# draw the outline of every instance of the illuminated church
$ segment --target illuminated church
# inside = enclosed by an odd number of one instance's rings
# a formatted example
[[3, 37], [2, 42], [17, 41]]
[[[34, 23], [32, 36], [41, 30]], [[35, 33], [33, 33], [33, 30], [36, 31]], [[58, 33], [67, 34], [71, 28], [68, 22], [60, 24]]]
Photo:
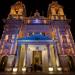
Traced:
[[[36, 72], [38, 70], [45, 72], [52, 71], [70, 71], [74, 69], [75, 61], [75, 46], [73, 38], [70, 30], [70, 26], [69, 24], [70, 20], [66, 18], [66, 17], [64, 13], [63, 8], [58, 2], [54, 1], [50, 4], [49, 5], [47, 13], [47, 17], [41, 16], [38, 10], [36, 10], [33, 16], [26, 17], [26, 8], [24, 4], [22, 2], [18, 1], [13, 5], [11, 7], [10, 12], [6, 20], [5, 21], [5, 25], [1, 40], [0, 41], [0, 68], [1, 70], [24, 71], [34, 71], [36, 68]], [[33, 66], [36, 65], [35, 67]]]

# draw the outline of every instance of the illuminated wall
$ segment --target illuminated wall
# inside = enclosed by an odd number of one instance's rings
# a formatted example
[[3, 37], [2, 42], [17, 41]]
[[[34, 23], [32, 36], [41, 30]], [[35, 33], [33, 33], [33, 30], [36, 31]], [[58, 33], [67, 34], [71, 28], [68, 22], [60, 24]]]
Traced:
[[[22, 62], [19, 63], [19, 64], [22, 69], [23, 63], [24, 65], [23, 60], [25, 58], [19, 53], [21, 52], [23, 53], [24, 50], [22, 51], [21, 46], [27, 45], [28, 48], [25, 49], [28, 50], [29, 46], [30, 45], [34, 44], [35, 47], [34, 48], [30, 47], [33, 49], [36, 47], [36, 42], [35, 44], [34, 41], [39, 41], [39, 43], [37, 43], [37, 45], [40, 45], [40, 50], [45, 48], [47, 51], [46, 45], [50, 45], [49, 49], [51, 57], [51, 63], [53, 63], [52, 66], [61, 66], [60, 62], [62, 62], [64, 58], [65, 63], [67, 63], [65, 56], [67, 57], [68, 55], [72, 56], [72, 57], [74, 61], [75, 49], [73, 37], [71, 33], [70, 28], [68, 21], [69, 21], [66, 17], [64, 13], [63, 8], [62, 6], [58, 4], [59, 3], [55, 1], [50, 4], [48, 8], [47, 17], [41, 16], [40, 17], [40, 13], [37, 11], [35, 12], [33, 16], [26, 17], [26, 10], [24, 4], [22, 2], [18, 2], [15, 4], [11, 6], [10, 12], [6, 20], [4, 29], [1, 40], [0, 41], [0, 54], [1, 58], [3, 56], [8, 56], [8, 64], [10, 64], [10, 67], [12, 63], [16, 63], [13, 65], [18, 65], [19, 60], [21, 60], [21, 57], [23, 58], [22, 61]], [[27, 65], [31, 63], [33, 61], [28, 62], [30, 58], [28, 55], [27, 59], [26, 59], [28, 64]], [[43, 51], [43, 57], [45, 57], [44, 54], [45, 56], [45, 51]], [[21, 42], [18, 41], [18, 39], [21, 39]], [[28, 54], [29, 52], [27, 51], [27, 54], [30, 55], [31, 54]], [[42, 44], [41, 42], [42, 40], [43, 42]], [[46, 55], [47, 57], [47, 53], [46, 51]], [[12, 59], [9, 58], [11, 57]], [[49, 59], [47, 58], [46, 58], [45, 59]], [[31, 42], [32, 40], [33, 42]], [[19, 50], [18, 48], [19, 46]], [[42, 60], [44, 61], [46, 60]], [[43, 44], [43, 47], [42, 45]], [[47, 65], [48, 67], [48, 64]], [[23, 55], [24, 56], [24, 54]]]

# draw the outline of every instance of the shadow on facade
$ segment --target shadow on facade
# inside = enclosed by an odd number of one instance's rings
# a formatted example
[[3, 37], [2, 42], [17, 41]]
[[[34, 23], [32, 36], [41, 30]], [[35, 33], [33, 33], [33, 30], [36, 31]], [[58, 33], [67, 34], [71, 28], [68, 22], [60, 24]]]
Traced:
[[75, 67], [74, 62], [72, 56], [68, 56], [68, 63], [70, 71], [75, 71]]
[[5, 68], [7, 64], [8, 56], [3, 56], [0, 63], [0, 71], [5, 71]]

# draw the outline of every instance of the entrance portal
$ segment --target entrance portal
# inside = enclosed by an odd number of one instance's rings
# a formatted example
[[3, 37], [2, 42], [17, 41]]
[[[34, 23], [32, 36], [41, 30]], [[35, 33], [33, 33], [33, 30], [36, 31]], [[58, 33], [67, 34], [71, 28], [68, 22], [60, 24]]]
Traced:
[[[35, 71], [36, 70], [36, 71], [39, 70], [39, 71], [42, 71], [45, 72], [48, 71], [48, 65], [50, 64], [48, 63], [48, 48], [47, 48], [47, 45], [28, 45], [27, 52], [26, 52], [26, 64], [28, 69], [29, 68], [31, 70], [32, 69], [32, 71]], [[39, 65], [36, 68], [35, 67], [36, 65]], [[35, 68], [35, 69], [34, 68]]]
[[32, 54], [33, 58], [32, 59], [33, 63], [32, 61], [33, 65], [33, 69], [36, 71], [39, 71], [37, 70], [42, 71], [42, 51], [33, 51], [33, 56]]

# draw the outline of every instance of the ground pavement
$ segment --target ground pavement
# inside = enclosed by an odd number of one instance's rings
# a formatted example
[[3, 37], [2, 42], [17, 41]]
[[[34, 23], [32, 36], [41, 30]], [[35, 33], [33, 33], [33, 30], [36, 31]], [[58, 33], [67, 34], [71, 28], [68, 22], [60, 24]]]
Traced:
[[51, 73], [47, 72], [49, 73], [43, 72], [19, 72], [15, 73], [11, 72], [0, 72], [0, 75], [75, 75], [75, 72], [52, 72], [54, 73], [50, 72]]

